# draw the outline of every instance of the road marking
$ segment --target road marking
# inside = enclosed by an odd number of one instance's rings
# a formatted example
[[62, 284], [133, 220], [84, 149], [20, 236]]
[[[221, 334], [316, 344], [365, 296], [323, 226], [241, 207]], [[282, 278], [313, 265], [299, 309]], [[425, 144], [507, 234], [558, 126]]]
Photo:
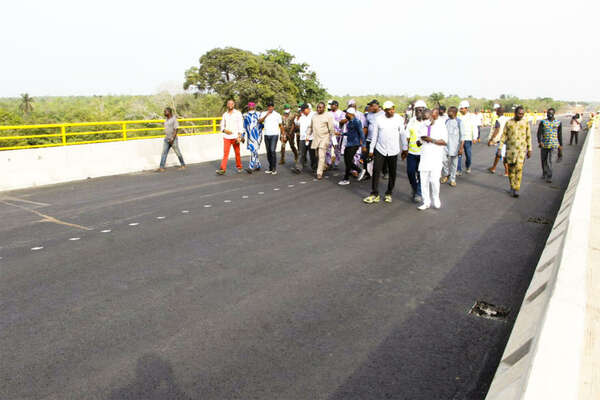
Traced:
[[230, 203], [233, 201], [229, 200], [224, 200], [224, 203]]
[[34, 251], [40, 250], [44, 248], [43, 246], [39, 246], [37, 247], [32, 247], [31, 250]]
[[78, 237], [73, 237], [68, 240], [73, 241], [77, 241], [81, 239]]
[[243, 195], [242, 197], [243, 199], [247, 199], [250, 197], [246, 195]]
[[130, 223], [129, 226], [136, 226], [140, 224], [137, 222], [132, 222], [134, 223]]
[[155, 218], [161, 220], [167, 218], [164, 216], [159, 216]]
[[305, 184], [308, 182], [304, 181], [301, 181], [300, 184]]
[[109, 229], [105, 229], [107, 230], [102, 230], [101, 233], [109, 233], [112, 231]]
[[0, 198], [1, 200], [5, 200], [14, 201], [25, 203], [33, 205], [42, 206], [50, 206], [51, 204], [39, 202], [32, 201], [15, 197], [9, 196], [2, 196], [4, 197]]
[[277, 191], [281, 190], [279, 189], [281, 188], [275, 188], [272, 190]]
[[207, 208], [209, 208], [213, 206], [209, 204], [205, 204], [204, 207]]
[[83, 226], [62, 221], [55, 218], [26, 207], [0, 200], [1, 203], [19, 208], [28, 211], [37, 215], [44, 218], [38, 222], [50, 222], [62, 225], [69, 226], [80, 229], [85, 230], [92, 230], [91, 228]]
[[263, 195], [265, 193], [261, 191], [262, 192], [258, 192], [259, 195]]
[[289, 183], [288, 188], [292, 188], [296, 185], [291, 184], [290, 185]]
[[189, 210], [182, 210], [181, 213], [186, 214], [190, 213], [189, 212]]

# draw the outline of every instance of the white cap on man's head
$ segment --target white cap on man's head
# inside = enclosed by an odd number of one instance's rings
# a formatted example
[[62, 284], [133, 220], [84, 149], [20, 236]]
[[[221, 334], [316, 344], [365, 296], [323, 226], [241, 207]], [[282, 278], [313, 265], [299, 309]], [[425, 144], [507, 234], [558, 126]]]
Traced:
[[469, 101], [465, 100], [461, 101], [459, 105], [459, 109], [462, 108], [469, 108], [470, 106], [470, 105]]
[[393, 102], [388, 100], [389, 101], [385, 101], [383, 105], [383, 109], [385, 110], [386, 109], [390, 109], [395, 107], [394, 103]]
[[354, 106], [356, 105], [356, 101], [354, 99], [350, 99], [348, 102], [348, 106], [354, 105]]
[[355, 115], [356, 113], [356, 109], [353, 107], [351, 107], [347, 109], [346, 112], [347, 113]]
[[427, 108], [425, 101], [421, 100], [417, 100], [414, 105], [414, 108]]

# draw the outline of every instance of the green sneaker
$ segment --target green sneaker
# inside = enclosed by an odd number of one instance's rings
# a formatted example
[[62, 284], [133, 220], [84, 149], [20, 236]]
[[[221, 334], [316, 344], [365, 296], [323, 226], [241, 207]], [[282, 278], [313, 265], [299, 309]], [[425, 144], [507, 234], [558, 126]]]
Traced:
[[387, 203], [392, 203], [392, 196], [390, 194], [386, 194], [388, 195], [385, 195], [384, 201]]
[[377, 203], [381, 202], [380, 201], [380, 196], [378, 195], [370, 195], [363, 199], [363, 201], [368, 204]]
[[226, 172], [225, 170], [219, 169], [217, 171], [216, 169], [216, 174], [220, 175], [224, 175]]

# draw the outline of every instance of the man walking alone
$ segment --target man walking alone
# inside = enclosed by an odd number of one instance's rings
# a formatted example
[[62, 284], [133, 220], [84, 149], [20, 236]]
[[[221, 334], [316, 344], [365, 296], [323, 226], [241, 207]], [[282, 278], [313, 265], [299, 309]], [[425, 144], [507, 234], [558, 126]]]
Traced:
[[178, 145], [178, 140], [177, 135], [179, 126], [177, 118], [174, 116], [171, 108], [167, 107], [164, 111], [165, 120], [164, 125], [165, 137], [163, 143], [163, 149], [159, 168], [156, 172], [165, 172], [165, 167], [166, 159], [170, 148], [173, 148], [179, 160], [181, 165], [178, 169], [185, 169], [185, 163]]

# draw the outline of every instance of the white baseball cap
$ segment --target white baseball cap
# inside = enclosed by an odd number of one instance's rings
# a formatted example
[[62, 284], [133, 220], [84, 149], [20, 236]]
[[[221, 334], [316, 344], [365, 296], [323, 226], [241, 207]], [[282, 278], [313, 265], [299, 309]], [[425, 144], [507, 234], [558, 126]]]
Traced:
[[469, 101], [465, 100], [464, 100], [460, 102], [459, 107], [460, 108], [469, 108], [470, 106], [470, 105]]
[[427, 108], [427, 107], [426, 103], [422, 100], [417, 100], [414, 105], [414, 108]]
[[383, 105], [383, 109], [385, 110], [386, 109], [390, 109], [395, 107], [394, 103], [393, 102], [388, 100], [389, 101], [385, 101]]
[[347, 113], [355, 115], [356, 113], [356, 109], [353, 107], [351, 107], [347, 109], [346, 112]]
[[354, 99], [350, 99], [348, 102], [348, 106], [352, 105], [356, 105], [356, 101]]

